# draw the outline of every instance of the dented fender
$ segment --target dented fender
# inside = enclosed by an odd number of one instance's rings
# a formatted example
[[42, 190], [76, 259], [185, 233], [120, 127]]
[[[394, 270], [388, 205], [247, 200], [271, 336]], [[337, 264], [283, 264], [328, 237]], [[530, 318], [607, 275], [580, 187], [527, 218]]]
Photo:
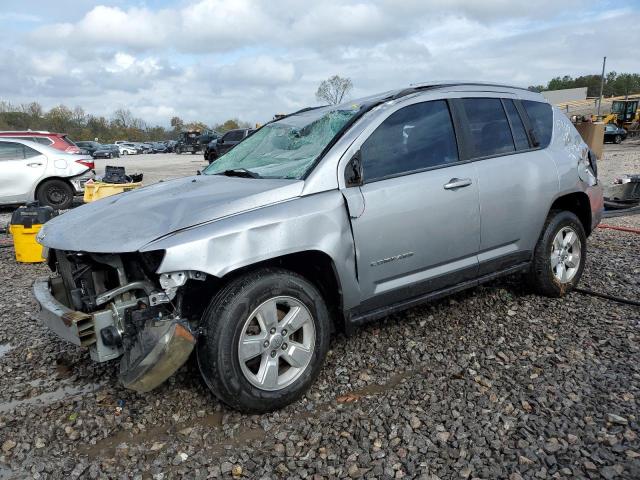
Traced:
[[290, 254], [308, 251], [319, 251], [328, 255], [333, 261], [343, 293], [343, 306], [346, 310], [360, 302], [360, 292], [356, 278], [355, 251], [347, 209], [342, 194], [336, 189], [286, 201], [183, 230], [147, 244], [140, 251], [166, 250], [163, 260], [157, 271], [158, 274], [189, 270], [200, 271], [220, 278], [238, 269], [267, 260]]

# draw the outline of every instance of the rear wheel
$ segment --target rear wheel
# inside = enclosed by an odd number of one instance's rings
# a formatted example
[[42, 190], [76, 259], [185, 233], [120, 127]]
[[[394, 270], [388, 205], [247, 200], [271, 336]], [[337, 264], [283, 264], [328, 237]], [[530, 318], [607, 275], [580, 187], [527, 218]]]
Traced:
[[37, 199], [40, 204], [50, 206], [53, 208], [62, 210], [70, 208], [73, 202], [73, 188], [66, 182], [59, 179], [52, 179], [46, 181], [38, 188], [36, 196]]
[[547, 218], [542, 234], [535, 248], [532, 264], [528, 276], [529, 283], [537, 292], [547, 296], [560, 297], [571, 291], [578, 283], [582, 274], [586, 258], [586, 235], [582, 224], [576, 215], [568, 211], [552, 211]]
[[330, 317], [324, 301], [318, 290], [308, 281], [295, 273], [279, 269], [265, 269], [246, 274], [233, 280], [215, 296], [203, 317], [203, 334], [198, 341], [197, 356], [201, 374], [212, 392], [227, 404], [242, 411], [265, 412], [286, 406], [304, 394], [317, 376], [329, 346], [330, 334]]

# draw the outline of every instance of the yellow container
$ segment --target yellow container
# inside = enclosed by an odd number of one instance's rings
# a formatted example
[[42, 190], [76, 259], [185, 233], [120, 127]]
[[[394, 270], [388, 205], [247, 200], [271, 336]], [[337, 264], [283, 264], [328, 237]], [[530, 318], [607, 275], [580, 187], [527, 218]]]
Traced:
[[43, 246], [36, 241], [36, 236], [42, 226], [41, 224], [35, 224], [30, 227], [19, 225], [9, 225], [9, 232], [12, 234], [16, 259], [19, 263], [35, 263], [44, 262], [43, 253]]
[[120, 193], [138, 188], [142, 186], [142, 182], [138, 182], [122, 184], [115, 184], [100, 182], [91, 182], [84, 185], [84, 202], [87, 203]]

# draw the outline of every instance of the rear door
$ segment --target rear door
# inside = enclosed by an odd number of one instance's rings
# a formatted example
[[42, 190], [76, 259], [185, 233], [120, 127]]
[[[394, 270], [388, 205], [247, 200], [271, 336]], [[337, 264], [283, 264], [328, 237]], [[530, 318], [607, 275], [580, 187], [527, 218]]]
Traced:
[[[477, 253], [479, 246], [479, 225], [478, 182], [474, 163], [460, 164], [454, 129], [447, 100], [435, 100], [411, 104], [393, 112], [372, 132], [359, 148], [359, 154], [363, 165], [364, 185], [351, 189], [359, 189], [363, 200], [363, 211], [352, 215], [352, 227], [354, 232], [360, 289], [364, 300], [361, 309], [365, 311], [423, 295], [474, 278], [477, 274]], [[356, 192], [345, 192], [346, 198]]]
[[39, 152], [32, 148], [17, 142], [0, 142], [0, 203], [16, 203], [32, 200], [32, 193], [37, 183], [45, 174], [47, 163], [47, 158]]
[[[541, 228], [540, 222], [544, 221], [550, 198], [554, 197], [558, 187], [557, 169], [552, 157], [545, 148], [550, 142], [552, 119], [540, 120], [544, 125], [523, 120], [525, 109], [519, 101], [509, 98], [464, 98], [456, 101], [465, 120], [467, 141], [466, 157], [474, 160], [477, 166], [481, 216], [480, 250], [478, 255], [480, 276], [521, 264], [529, 260]], [[526, 132], [530, 127], [534, 133], [531, 137]], [[542, 107], [547, 106], [551, 115], [550, 105], [540, 103]]]

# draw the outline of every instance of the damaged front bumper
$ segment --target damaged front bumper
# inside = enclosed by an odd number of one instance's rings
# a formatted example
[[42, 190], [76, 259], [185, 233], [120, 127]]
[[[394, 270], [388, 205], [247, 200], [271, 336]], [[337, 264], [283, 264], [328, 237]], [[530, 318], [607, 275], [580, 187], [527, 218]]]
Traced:
[[72, 310], [63, 303], [65, 294], [64, 287], [59, 277], [37, 279], [34, 283], [33, 289], [34, 296], [40, 306], [39, 318], [43, 324], [64, 340], [77, 346], [89, 348], [92, 360], [102, 362], [122, 357], [120, 368], [120, 379], [125, 387], [141, 392], [149, 391], [162, 383], [186, 362], [195, 345], [196, 340], [189, 327], [188, 323], [180, 319], [161, 315], [157, 318], [147, 318], [145, 328], [139, 333], [139, 337], [130, 349], [124, 349], [122, 341], [116, 341], [121, 333], [121, 314], [108, 306], [104, 309], [89, 313]]

